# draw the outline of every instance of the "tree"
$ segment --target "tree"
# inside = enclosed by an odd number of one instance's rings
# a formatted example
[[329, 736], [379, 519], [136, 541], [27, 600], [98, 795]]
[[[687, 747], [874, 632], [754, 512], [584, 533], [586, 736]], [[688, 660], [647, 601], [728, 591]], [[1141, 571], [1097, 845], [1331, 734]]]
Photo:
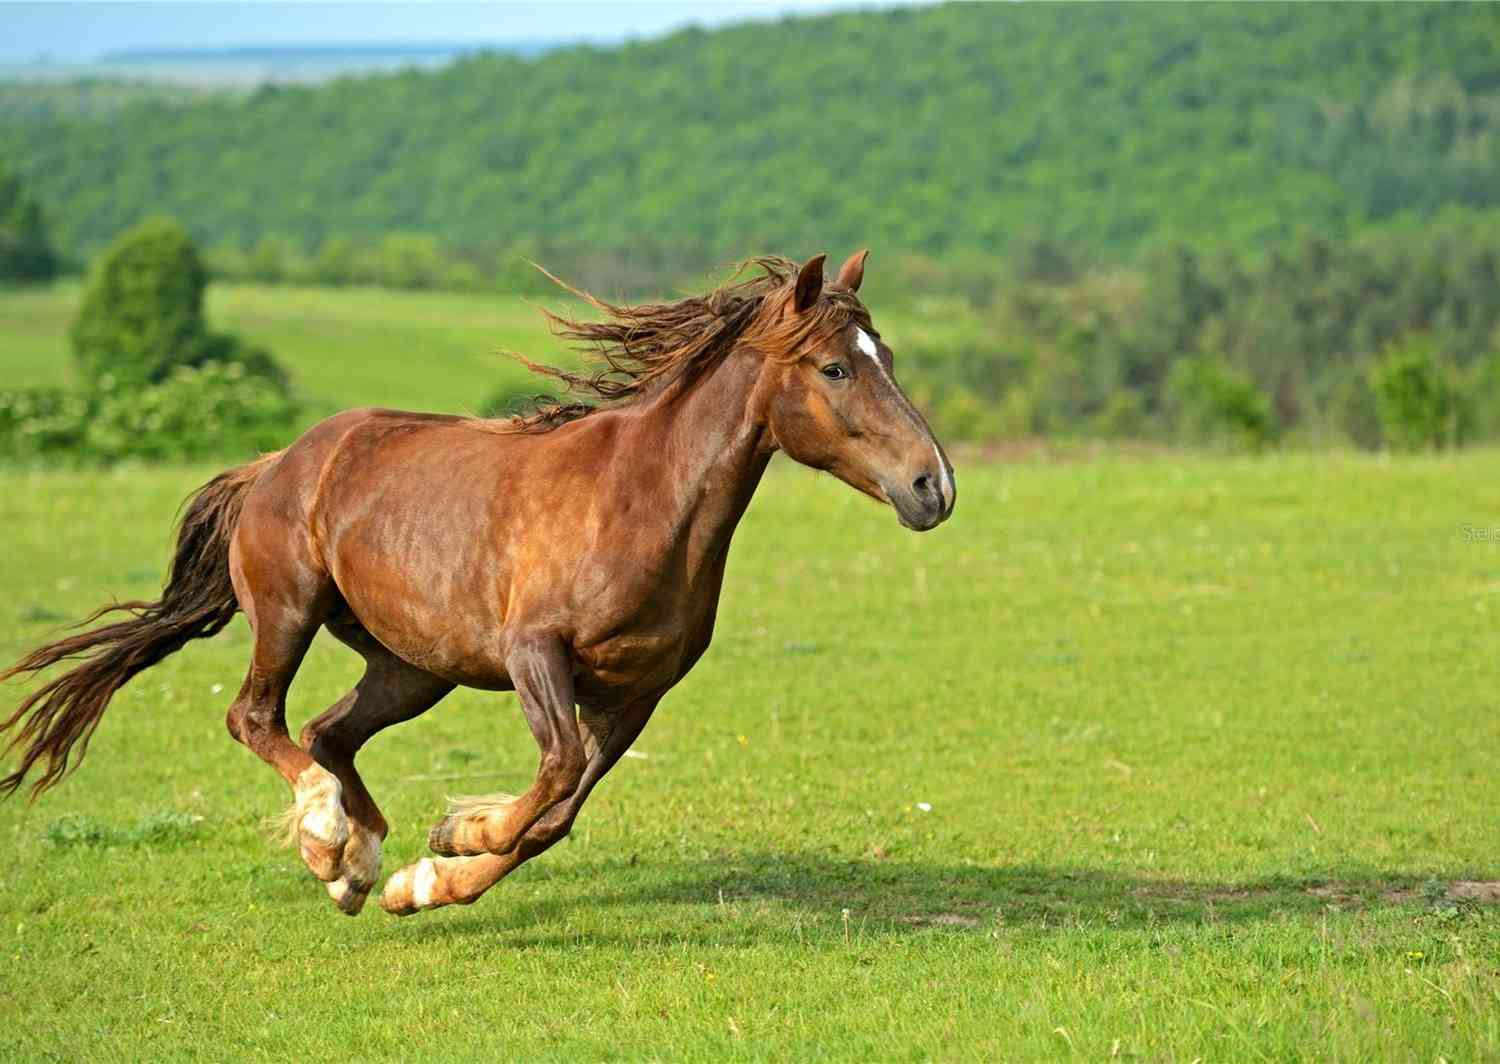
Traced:
[[1390, 345], [1383, 358], [1369, 369], [1369, 383], [1374, 396], [1383, 440], [1388, 447], [1401, 450], [1438, 449], [1458, 443], [1459, 397], [1450, 368], [1436, 356], [1430, 341], [1426, 337], [1414, 336]]
[[172, 219], [157, 218], [147, 220], [118, 237], [93, 270], [71, 337], [74, 357], [89, 389], [131, 389], [164, 381], [176, 367], [198, 363], [207, 334], [203, 313], [203, 298], [207, 277], [201, 258], [184, 228]]
[[57, 272], [57, 259], [50, 240], [46, 223], [39, 203], [28, 195], [17, 177], [0, 166], [0, 282], [30, 282], [51, 280]]

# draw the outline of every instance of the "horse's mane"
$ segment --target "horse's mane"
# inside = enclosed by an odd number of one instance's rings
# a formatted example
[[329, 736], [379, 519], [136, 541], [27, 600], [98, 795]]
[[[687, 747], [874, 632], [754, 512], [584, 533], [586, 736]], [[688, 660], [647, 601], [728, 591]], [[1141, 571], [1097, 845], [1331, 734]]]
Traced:
[[531, 412], [480, 421], [489, 430], [507, 432], [544, 432], [602, 409], [624, 407], [674, 381], [692, 382], [739, 344], [750, 344], [767, 358], [790, 359], [813, 334], [830, 334], [856, 320], [869, 325], [868, 313], [851, 291], [827, 285], [818, 301], [802, 314], [783, 316], [776, 312], [795, 283], [800, 266], [788, 259], [768, 255], [742, 262], [727, 282], [705, 294], [671, 302], [624, 305], [609, 304], [543, 271], [550, 279], [604, 315], [599, 321], [575, 320], [542, 310], [556, 335], [577, 345], [589, 368], [580, 373], [538, 363], [518, 354], [514, 356], [532, 371], [563, 383], [564, 396], [539, 395]]

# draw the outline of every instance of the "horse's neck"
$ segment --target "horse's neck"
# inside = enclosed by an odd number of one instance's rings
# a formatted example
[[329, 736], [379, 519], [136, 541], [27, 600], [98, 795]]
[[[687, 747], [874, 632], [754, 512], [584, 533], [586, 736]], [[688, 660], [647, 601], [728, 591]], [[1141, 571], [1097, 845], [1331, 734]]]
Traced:
[[737, 525], [756, 489], [772, 454], [763, 441], [763, 426], [752, 405], [752, 393], [758, 376], [755, 356], [734, 352], [701, 378], [674, 394], [663, 395], [646, 413], [643, 426], [650, 425], [643, 446], [656, 446], [653, 465], [660, 478], [653, 493], [660, 515], [669, 519], [675, 547], [684, 551], [691, 571], [722, 560]]

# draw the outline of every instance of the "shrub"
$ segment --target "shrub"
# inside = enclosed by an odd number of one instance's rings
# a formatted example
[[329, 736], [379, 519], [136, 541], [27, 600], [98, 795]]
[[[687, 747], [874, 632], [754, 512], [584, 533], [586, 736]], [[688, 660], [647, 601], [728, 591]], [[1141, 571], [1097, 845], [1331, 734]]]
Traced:
[[436, 241], [428, 236], [406, 233], [390, 233], [380, 244], [381, 282], [388, 287], [408, 289], [423, 289], [435, 287], [439, 283], [443, 270], [443, 261]]
[[1218, 360], [1206, 358], [1189, 358], [1178, 361], [1168, 376], [1166, 398], [1174, 430], [1185, 442], [1259, 450], [1271, 440], [1273, 427], [1268, 399], [1248, 377]]
[[290, 379], [285, 369], [266, 348], [248, 344], [235, 334], [209, 333], [200, 338], [191, 365], [206, 365], [212, 363], [224, 365], [236, 364], [242, 367], [246, 375], [260, 379], [271, 385], [280, 395], [289, 396], [291, 392]]
[[315, 283], [333, 286], [350, 284], [355, 280], [357, 252], [353, 242], [345, 237], [333, 237], [324, 241], [313, 258], [312, 275]]
[[148, 460], [189, 460], [213, 456], [247, 457], [284, 446], [295, 409], [283, 389], [265, 377], [250, 373], [242, 363], [230, 362], [178, 368], [166, 382], [142, 389], [104, 394], [90, 417], [81, 449], [87, 457], [106, 462], [130, 458]]
[[200, 257], [182, 226], [168, 219], [150, 219], [119, 237], [101, 259], [91, 277], [71, 333], [73, 353], [88, 388], [110, 387], [128, 389], [162, 382], [178, 367], [191, 364], [199, 354], [205, 330], [202, 309], [206, 273]]
[[0, 454], [23, 459], [43, 458], [76, 450], [80, 447], [87, 429], [90, 404], [85, 397], [57, 389], [34, 389], [11, 389], [0, 393]]
[[274, 237], [267, 236], [262, 238], [250, 253], [246, 263], [246, 268], [251, 279], [266, 283], [278, 283], [287, 279], [289, 270], [288, 261], [290, 254], [284, 241]]
[[1390, 345], [1379, 361], [1368, 369], [1368, 383], [1373, 394], [1383, 445], [1400, 450], [1439, 448], [1458, 443], [1458, 395], [1452, 369], [1440, 363], [1429, 340], [1424, 337], [1408, 337]]
[[1119, 390], [1109, 395], [1104, 405], [1094, 417], [1092, 428], [1097, 435], [1109, 439], [1139, 438], [1147, 434], [1149, 419], [1145, 402], [1139, 393], [1131, 390]]
[[124, 460], [194, 460], [202, 458], [245, 458], [286, 445], [296, 410], [284, 387], [268, 377], [254, 373], [240, 362], [178, 368], [165, 383], [129, 390], [108, 389], [86, 396], [53, 389], [28, 389], [0, 392], [0, 455], [15, 460], [107, 464]]

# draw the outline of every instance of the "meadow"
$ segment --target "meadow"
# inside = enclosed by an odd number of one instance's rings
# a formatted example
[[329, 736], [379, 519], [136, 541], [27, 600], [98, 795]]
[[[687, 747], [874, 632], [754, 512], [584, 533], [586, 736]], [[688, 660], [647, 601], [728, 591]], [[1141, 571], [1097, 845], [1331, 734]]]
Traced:
[[[337, 913], [291, 851], [272, 847], [260, 824], [287, 801], [281, 781], [224, 733], [222, 714], [247, 662], [242, 623], [144, 673], [116, 699], [79, 772], [33, 807], [16, 798], [0, 808], [0, 1059], [371, 1059], [891, 1059], [1472, 1060], [1500, 1055], [1500, 972], [1493, 764], [1500, 740], [1493, 630], [1500, 613], [1500, 493], [1493, 452], [1397, 459], [1333, 455], [958, 464], [958, 511], [939, 531], [919, 537], [837, 482], [777, 461], [736, 539], [715, 645], [592, 799], [571, 838], [470, 906], [394, 920], [372, 907], [353, 921]], [[0, 474], [0, 654], [9, 659], [106, 599], [148, 596], [158, 584], [174, 506], [211, 468]], [[426, 716], [376, 738], [360, 763], [391, 821], [387, 870], [418, 858], [445, 794], [524, 787], [536, 753], [511, 696], [459, 691]], [[294, 726], [338, 697], [357, 677], [356, 658], [321, 639], [292, 689]], [[461, 401], [422, 360], [370, 350], [371, 378], [344, 365], [351, 394], [387, 372], [430, 405]], [[251, 304], [228, 293], [213, 309], [219, 324], [247, 329]], [[356, 331], [322, 324], [328, 343], [357, 348]], [[434, 353], [461, 327], [438, 320]], [[288, 354], [302, 330], [278, 317]]]
[[[213, 284], [208, 288], [206, 314], [214, 329], [238, 333], [254, 344], [265, 346], [290, 369], [309, 422], [349, 406], [370, 405], [475, 413], [494, 390], [507, 387], [524, 388], [531, 376], [505, 352], [516, 350], [541, 359], [568, 356], [549, 333], [535, 303], [509, 296], [396, 291], [370, 288], [339, 289]], [[0, 322], [4, 322], [0, 354], [0, 370], [8, 381], [30, 385], [69, 384], [71, 370], [67, 331], [81, 301], [81, 286], [73, 280], [47, 286], [0, 290]], [[556, 310], [561, 299], [543, 303]]]

